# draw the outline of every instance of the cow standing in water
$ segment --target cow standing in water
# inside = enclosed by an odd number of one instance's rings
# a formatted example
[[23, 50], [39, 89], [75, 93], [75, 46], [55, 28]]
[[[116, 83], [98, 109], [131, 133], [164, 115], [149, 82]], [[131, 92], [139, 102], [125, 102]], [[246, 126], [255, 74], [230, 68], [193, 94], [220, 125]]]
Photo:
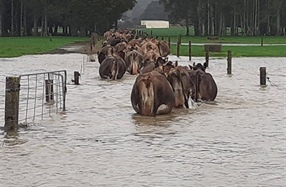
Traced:
[[134, 110], [138, 113], [145, 116], [155, 116], [161, 114], [167, 114], [171, 112], [175, 104], [175, 99], [174, 94], [172, 88], [170, 84], [167, 80], [165, 76], [156, 71], [146, 73], [142, 74], [137, 77], [132, 89], [131, 98], [131, 102]]
[[119, 56], [114, 53], [113, 54], [113, 49], [112, 47], [108, 49], [108, 52], [106, 57], [102, 62], [100, 65], [99, 70], [100, 77], [104, 79], [109, 78], [113, 80], [122, 78], [126, 71], [126, 66], [124, 60]]

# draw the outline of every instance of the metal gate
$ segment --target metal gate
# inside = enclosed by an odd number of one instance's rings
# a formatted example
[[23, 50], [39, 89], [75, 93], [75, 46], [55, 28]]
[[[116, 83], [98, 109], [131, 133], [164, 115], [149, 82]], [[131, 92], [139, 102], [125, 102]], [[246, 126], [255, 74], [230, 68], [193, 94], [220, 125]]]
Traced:
[[6, 77], [5, 107], [5, 126], [11, 126], [12, 124], [16, 125], [21, 124], [25, 125], [32, 124], [36, 122], [36, 120], [42, 120], [46, 117], [50, 117], [52, 114], [56, 114], [60, 112], [65, 111], [65, 105], [66, 95], [67, 87], [66, 89], [67, 75], [66, 70], [62, 70], [58, 71], [46, 72], [41, 73], [27, 74], [20, 75], [19, 77]]
[[57, 71], [40, 73], [20, 75], [20, 83], [19, 106], [19, 123], [33, 123], [35, 120], [40, 118], [42, 121], [45, 116], [49, 116], [53, 113], [57, 113], [65, 111], [66, 85], [67, 74], [65, 70], [60, 70], [62, 71]]

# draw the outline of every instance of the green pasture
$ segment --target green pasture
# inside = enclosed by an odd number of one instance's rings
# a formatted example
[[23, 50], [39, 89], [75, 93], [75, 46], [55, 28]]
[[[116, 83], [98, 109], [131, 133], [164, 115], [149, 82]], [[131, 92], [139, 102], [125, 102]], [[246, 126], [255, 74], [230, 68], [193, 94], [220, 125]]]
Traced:
[[[181, 43], [189, 43], [190, 40], [193, 44], [197, 43], [204, 44], [209, 43], [234, 44], [259, 44], [263, 43], [263, 46], [222, 46], [222, 52], [211, 52], [210, 56], [222, 57], [226, 56], [228, 50], [232, 50], [233, 57], [286, 57], [286, 45], [276, 46], [265, 46], [264, 44], [286, 44], [286, 36], [228, 36], [218, 37], [218, 39], [211, 39], [207, 36], [194, 36], [192, 27], [190, 28], [190, 32], [191, 36], [185, 36], [186, 30], [184, 27], [172, 27], [167, 29], [160, 28], [144, 29], [139, 29], [141, 30], [153, 36], [166, 41], [170, 40], [172, 44], [171, 49], [172, 54], [176, 54], [176, 44], [180, 34], [181, 36]], [[205, 56], [204, 46], [198, 46], [192, 45], [192, 56]], [[188, 56], [189, 52], [188, 46], [182, 45], [180, 49], [180, 56]]]
[[151, 35], [151, 31], [153, 37], [157, 37], [160, 39], [164, 38], [163, 39], [167, 41], [168, 41], [168, 37], [170, 37], [171, 42], [177, 42], [178, 40], [178, 36], [181, 35], [181, 42], [183, 43], [187, 43], [190, 41], [193, 43], [228, 43], [249, 44], [261, 44], [261, 41], [263, 41], [263, 44], [286, 44], [286, 36], [262, 36], [264, 37], [258, 36], [226, 36], [220, 37], [219, 36], [217, 40], [212, 40], [208, 39], [208, 36], [194, 36], [193, 33], [193, 29], [190, 29], [190, 32], [191, 36], [185, 36], [186, 30], [184, 27], [172, 27], [167, 29], [163, 28], [142, 29], [138, 29], [141, 30], [149, 35]]
[[[264, 47], [258, 46], [222, 46], [222, 51], [220, 52], [211, 52], [209, 53], [210, 57], [226, 57], [227, 55], [227, 51], [232, 51], [232, 56], [235, 57], [286, 57], [286, 46], [262, 46]], [[205, 56], [204, 46], [192, 46], [192, 56], [201, 57], [201, 56]], [[189, 56], [189, 47], [187, 46], [181, 46], [180, 49], [180, 56]], [[171, 45], [171, 51], [172, 55], [177, 53], [177, 46], [175, 45]]]
[[41, 54], [64, 46], [75, 42], [83, 41], [87, 41], [89, 39], [86, 37], [0, 37], [0, 58], [9, 57], [16, 57], [24, 55], [33, 54]]
[[[193, 43], [222, 43], [245, 44], [262, 44], [260, 43], [267, 44], [286, 44], [286, 36], [263, 36], [265, 37], [257, 36], [231, 36], [217, 37], [219, 38], [215, 40], [211, 40], [206, 36], [182, 36], [181, 38], [181, 42], [183, 43], [187, 43], [190, 41]], [[178, 37], [170, 37], [171, 42], [176, 42], [178, 41]], [[165, 37], [163, 39], [167, 41], [169, 40], [167, 39], [169, 38]], [[162, 39], [163, 38], [161, 36], [160, 39]]]
[[[166, 41], [168, 41], [169, 36], [172, 44], [171, 47], [172, 54], [176, 54], [176, 44], [178, 40], [178, 37], [181, 33], [181, 42], [184, 43], [192, 42], [192, 56], [205, 56], [204, 46], [196, 46], [195, 43], [205, 44], [206, 43], [222, 43], [222, 48], [222, 52], [214, 53], [210, 53], [210, 56], [222, 57], [226, 56], [227, 51], [231, 50], [233, 54], [233, 57], [286, 57], [286, 45], [280, 46], [224, 46], [223, 43], [232, 44], [261, 44], [262, 38], [261, 36], [231, 36], [219, 37], [215, 40], [211, 40], [206, 36], [184, 36], [186, 29], [182, 27], [174, 27], [166, 29], [139, 29], [149, 33], [152, 31], [153, 37], [157, 37]], [[42, 54], [75, 42], [84, 41], [88, 41], [89, 37], [0, 37], [0, 58], [7, 57], [14, 57], [31, 54]], [[263, 36], [263, 44], [286, 44], [286, 36]], [[188, 56], [188, 46], [182, 45], [180, 51], [180, 56]], [[194, 31], [191, 29], [191, 33]]]

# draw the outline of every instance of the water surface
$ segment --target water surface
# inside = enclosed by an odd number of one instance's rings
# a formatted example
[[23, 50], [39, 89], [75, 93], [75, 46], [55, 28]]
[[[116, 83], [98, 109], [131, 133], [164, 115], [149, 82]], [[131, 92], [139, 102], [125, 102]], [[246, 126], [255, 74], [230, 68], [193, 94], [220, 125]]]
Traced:
[[[286, 58], [233, 58], [233, 76], [226, 75], [226, 59], [211, 59], [208, 71], [212, 74], [218, 86], [219, 91], [215, 103], [203, 104], [187, 109], [177, 109], [168, 115], [154, 117], [143, 117], [135, 114], [130, 101], [130, 96], [135, 77], [127, 74], [122, 80], [116, 81], [100, 80], [98, 72], [99, 64], [95, 62], [84, 63], [86, 56], [79, 54], [70, 54], [54, 55], [34, 55], [8, 59], [0, 59], [0, 88], [2, 88], [0, 100], [0, 115], [3, 126], [5, 77], [22, 74], [66, 69], [68, 73], [67, 111], [36, 122], [28, 128], [20, 130], [18, 138], [5, 138], [3, 132], [0, 133], [0, 181], [2, 187], [56, 187], [68, 187], [72, 186], [83, 187], [93, 186], [108, 187], [128, 186], [132, 187], [151, 186], [165, 187], [202, 186], [283, 187], [286, 183]], [[259, 87], [259, 68], [262, 66], [266, 67], [271, 83], [267, 82], [267, 87], [263, 88]], [[82, 75], [80, 81], [81, 85], [75, 86], [71, 81], [74, 71], [80, 71]], [[188, 65], [185, 56], [178, 59], [182, 65]], [[192, 58], [196, 62], [204, 62], [204, 58]]]

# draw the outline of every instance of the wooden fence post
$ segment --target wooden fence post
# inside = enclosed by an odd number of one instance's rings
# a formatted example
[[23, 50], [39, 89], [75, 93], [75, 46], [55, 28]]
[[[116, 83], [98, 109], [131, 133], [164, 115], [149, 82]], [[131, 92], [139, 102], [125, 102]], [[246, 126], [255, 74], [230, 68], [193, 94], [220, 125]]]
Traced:
[[192, 56], [191, 58], [192, 54], [191, 43], [191, 41], [189, 41], [189, 61], [191, 61], [191, 60]]
[[19, 115], [19, 102], [20, 82], [20, 77], [6, 77], [6, 81], [5, 100], [5, 121], [4, 130], [7, 131], [17, 131], [19, 127], [18, 121]]
[[181, 45], [181, 34], [179, 34], [178, 41]]
[[53, 85], [53, 80], [49, 79], [47, 80], [45, 80], [45, 86], [46, 102], [48, 103], [53, 101], [54, 100]]
[[171, 47], [171, 43], [170, 36], [168, 36], [168, 45], [170, 49]]
[[228, 51], [227, 56], [227, 74], [230, 74], [228, 75], [232, 74], [232, 52], [230, 51]]
[[71, 81], [75, 83], [75, 85], [79, 85], [79, 81], [80, 73], [78, 71], [74, 71], [74, 80]]
[[178, 37], [177, 46], [177, 57], [181, 56], [180, 55], [180, 51], [181, 41], [181, 33]]
[[206, 51], [205, 53], [205, 57], [206, 67], [209, 67], [209, 51]]
[[181, 56], [180, 55], [180, 45], [181, 45], [178, 40], [177, 45], [177, 57]]
[[266, 72], [266, 67], [260, 67], [260, 85], [262, 86], [266, 86], [266, 77], [267, 79]]
[[261, 39], [261, 46], [263, 46], [264, 39], [262, 34]]

